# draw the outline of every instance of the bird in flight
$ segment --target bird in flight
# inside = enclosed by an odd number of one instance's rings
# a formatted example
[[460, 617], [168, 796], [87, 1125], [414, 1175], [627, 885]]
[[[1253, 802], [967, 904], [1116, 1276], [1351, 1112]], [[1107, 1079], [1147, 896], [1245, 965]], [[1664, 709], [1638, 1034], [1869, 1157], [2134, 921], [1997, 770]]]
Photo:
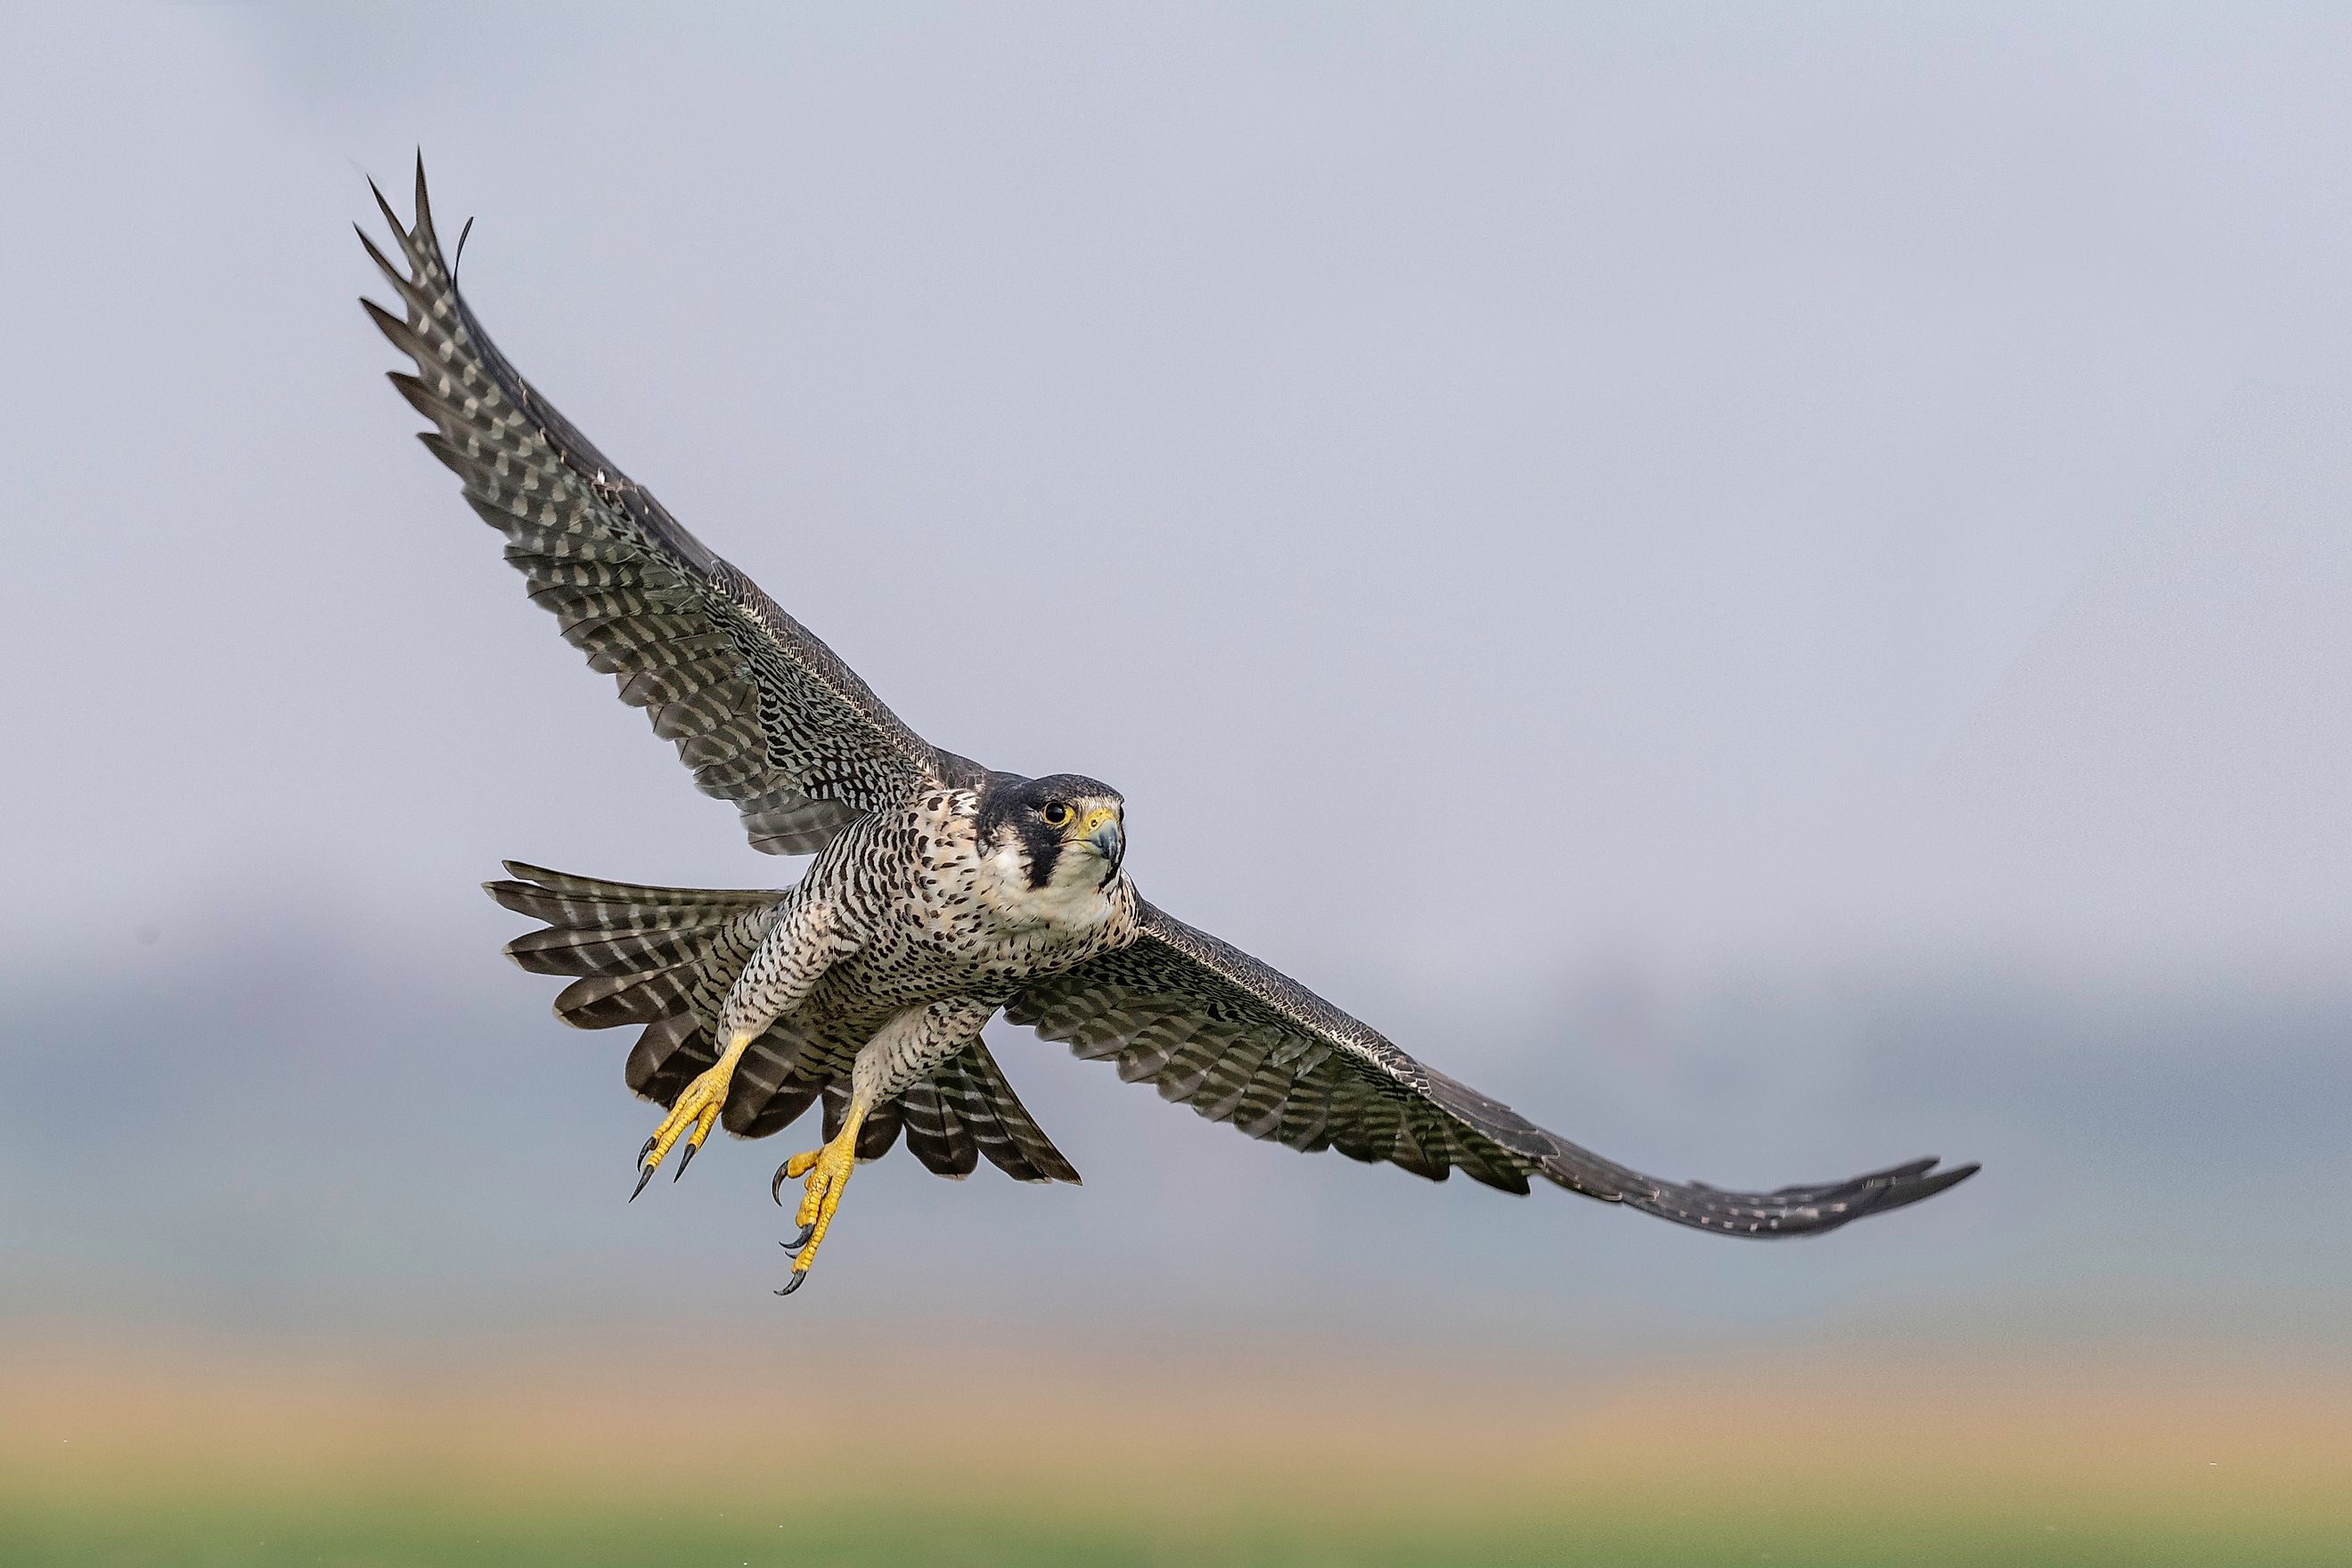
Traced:
[[998, 1014], [1246, 1135], [1445, 1179], [1452, 1171], [1522, 1195], [1536, 1179], [1705, 1231], [1759, 1238], [1819, 1233], [1933, 1195], [1976, 1171], [1924, 1158], [1841, 1181], [1752, 1194], [1656, 1179], [1591, 1153], [1426, 1065], [1286, 975], [1147, 902], [1127, 875], [1123, 796], [1108, 784], [1074, 773], [1024, 778], [939, 749], [915, 733], [827, 647], [699, 541], [551, 406], [493, 345], [461, 295], [433, 225], [420, 159], [410, 225], [375, 191], [401, 262], [360, 234], [398, 305], [362, 304], [415, 371], [389, 378], [430, 426], [418, 438], [461, 479], [466, 500], [500, 534], [532, 600], [677, 749], [703, 792], [736, 804], [753, 848], [814, 858], [795, 886], [778, 891], [638, 887], [509, 863], [490, 896], [543, 925], [506, 946], [525, 970], [574, 977], [554, 1002], [560, 1018], [583, 1029], [643, 1025], [625, 1068], [627, 1087], [667, 1111], [638, 1154], [635, 1194], [674, 1152], [679, 1175], [716, 1125], [747, 1139], [776, 1133], [821, 1103], [822, 1144], [782, 1162], [771, 1191], [801, 1182], [787, 1295], [804, 1281], [857, 1163], [880, 1158], [900, 1140], [930, 1172], [960, 1179], [983, 1157], [1017, 1180], [1077, 1182], [1078, 1174], [1021, 1103], [982, 1035]]

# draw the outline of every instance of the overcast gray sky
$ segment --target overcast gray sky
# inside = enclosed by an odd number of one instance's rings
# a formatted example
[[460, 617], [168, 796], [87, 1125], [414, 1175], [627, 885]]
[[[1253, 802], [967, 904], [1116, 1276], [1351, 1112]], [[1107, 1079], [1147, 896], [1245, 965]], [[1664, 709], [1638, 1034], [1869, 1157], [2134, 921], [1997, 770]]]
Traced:
[[[2345, 1180], [2291, 1087], [2326, 1071], [2352, 903], [2352, 20], [2322, 9], [1489, 7], [524, 9], [404, 7], [22, 8], [0, 118], [5, 535], [20, 593], [0, 626], [0, 917], [24, 1081], [46, 1083], [94, 1029], [125, 1079], [194, 1074], [155, 1118], [300, 1061], [300, 1106], [366, 1104], [384, 1152], [515, 1138], [559, 1189], [603, 1139], [617, 1182], [646, 1114], [617, 1091], [618, 1039], [551, 1039], [542, 987], [495, 961], [514, 922], [473, 889], [502, 855], [626, 879], [740, 886], [785, 880], [532, 610], [379, 374], [394, 363], [352, 302], [373, 281], [348, 227], [424, 146], [446, 230], [476, 215], [465, 279], [501, 346], [602, 447], [836, 648], [925, 736], [1003, 767], [1096, 773], [1128, 794], [1136, 874], [1152, 894], [1568, 1131], [1675, 1173], [1772, 1182], [1935, 1149], [2067, 1176], [2105, 1151], [2153, 1172], [2223, 1081], [2259, 1084], [2232, 1152], [2285, 1117], [2299, 1172]], [[2030, 1183], [1886, 1223], [1884, 1243], [1783, 1264], [1604, 1244], [1701, 1293], [1773, 1271], [1801, 1306], [1947, 1256], [2047, 1262], [1946, 1229], [2031, 1214]], [[1235, 1141], [1034, 1052], [1015, 1074], [1065, 1118], [1128, 1117], [1160, 1179]], [[515, 1051], [562, 1087], [561, 1134], [448, 1106], [446, 1075]], [[1467, 1213], [1348, 1167], [1308, 1173], [1234, 1149], [1276, 1191], [1332, 1193], [1346, 1215]], [[1590, 1227], [1501, 1204], [1478, 1211], [1486, 1258], [1586, 1248]], [[1167, 1259], [1075, 1209], [1078, 1256], [1165, 1285]], [[2160, 1058], [2141, 1118], [2098, 1106], [2098, 1063]], [[62, 1247], [64, 1179], [16, 1199], [18, 1233]], [[2080, 1090], [2090, 1131], [2000, 1088], [2033, 1073]], [[194, 1124], [119, 1149], [180, 1147], [189, 1168], [240, 1168]], [[298, 1280], [330, 1265], [236, 1214]], [[82, 1231], [100, 1290], [131, 1233]], [[712, 1258], [744, 1241], [678, 1193]], [[1971, 1013], [1970, 976], [2028, 988]], [[768, 1149], [725, 1164], [733, 1206]], [[1528, 877], [1531, 833], [1564, 847]]]

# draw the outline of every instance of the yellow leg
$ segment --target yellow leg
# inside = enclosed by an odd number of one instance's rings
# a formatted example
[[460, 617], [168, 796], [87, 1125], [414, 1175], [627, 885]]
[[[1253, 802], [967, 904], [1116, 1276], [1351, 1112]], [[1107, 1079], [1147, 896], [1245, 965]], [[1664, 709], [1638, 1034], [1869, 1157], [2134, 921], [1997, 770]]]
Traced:
[[632, 1203], [682, 1135], [687, 1146], [673, 1178], [680, 1177], [720, 1116], [735, 1068], [754, 1036], [740, 1033], [732, 1037], [716, 1064], [698, 1076], [682, 1090], [663, 1121], [639, 1152], [640, 1177], [631, 1195]]
[[793, 1155], [778, 1171], [774, 1188], [780, 1193], [783, 1181], [806, 1177], [804, 1194], [794, 1218], [803, 1230], [786, 1247], [797, 1247], [788, 1284], [776, 1293], [788, 1296], [802, 1284], [824, 1237], [856, 1163], [856, 1142], [867, 1109], [862, 1099], [853, 1098], [839, 1132], [817, 1150]]

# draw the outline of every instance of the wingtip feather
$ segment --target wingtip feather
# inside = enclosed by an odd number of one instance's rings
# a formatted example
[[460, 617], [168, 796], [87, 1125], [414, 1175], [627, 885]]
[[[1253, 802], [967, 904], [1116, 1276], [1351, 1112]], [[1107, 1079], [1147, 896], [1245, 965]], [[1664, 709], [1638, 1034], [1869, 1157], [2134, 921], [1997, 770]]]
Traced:
[[425, 164], [420, 145], [416, 150], [415, 163], [415, 207], [414, 234], [419, 244], [428, 248], [437, 249], [437, 240], [431, 216]]
[[[370, 176], [368, 183], [371, 193], [381, 213], [395, 237], [404, 242], [409, 238], [408, 227], [402, 223], [377, 183]], [[366, 237], [362, 230], [362, 238]]]
[[355, 224], [354, 228], [368, 256], [384, 276], [405, 299], [415, 287], [407, 274], [395, 268], [362, 226]]
[[362, 296], [360, 302], [380, 331], [398, 349], [421, 363], [425, 356], [422, 353], [423, 346], [405, 321], [387, 310], [372, 299]]

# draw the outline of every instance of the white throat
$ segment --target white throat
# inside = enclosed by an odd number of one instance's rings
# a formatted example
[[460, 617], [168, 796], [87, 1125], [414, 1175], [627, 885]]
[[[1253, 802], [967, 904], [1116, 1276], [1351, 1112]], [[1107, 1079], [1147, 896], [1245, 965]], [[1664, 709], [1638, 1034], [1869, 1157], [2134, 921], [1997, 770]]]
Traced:
[[1046, 927], [1075, 933], [1097, 928], [1109, 918], [1112, 904], [1105, 884], [1107, 867], [1100, 858], [1073, 847], [1057, 858], [1052, 878], [1042, 887], [1031, 887], [1026, 863], [1017, 844], [1007, 843], [986, 853], [982, 860], [979, 890], [982, 901], [1009, 925], [1023, 929]]

